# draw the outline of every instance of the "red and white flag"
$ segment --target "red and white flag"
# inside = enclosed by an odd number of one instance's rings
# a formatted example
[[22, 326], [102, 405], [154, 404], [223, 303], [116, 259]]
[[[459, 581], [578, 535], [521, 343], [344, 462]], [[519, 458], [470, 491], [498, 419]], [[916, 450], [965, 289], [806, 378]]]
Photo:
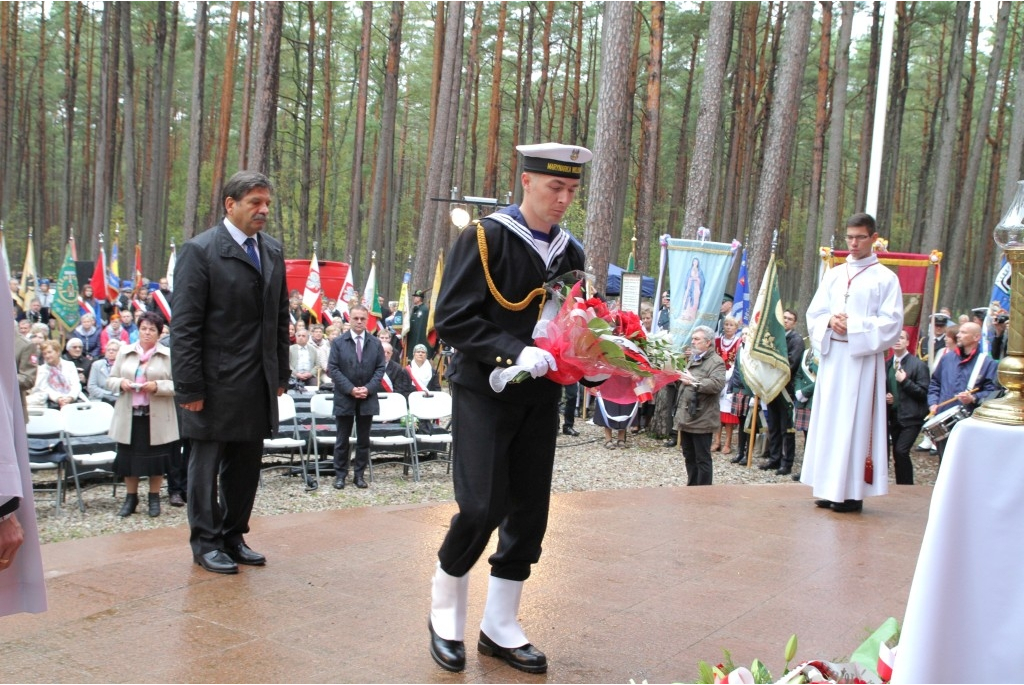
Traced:
[[336, 307], [346, 320], [348, 318], [349, 308], [349, 303], [354, 291], [354, 286], [352, 278], [352, 274], [351, 265], [347, 265], [343, 282], [336, 300]]
[[171, 307], [165, 296], [161, 290], [157, 290], [153, 292], [153, 300], [156, 305], [168, 323], [171, 321]]
[[302, 304], [304, 308], [314, 313], [319, 318], [322, 308], [321, 285], [320, 275], [318, 262], [315, 252], [310, 263], [310, 267], [305, 284], [302, 300]]

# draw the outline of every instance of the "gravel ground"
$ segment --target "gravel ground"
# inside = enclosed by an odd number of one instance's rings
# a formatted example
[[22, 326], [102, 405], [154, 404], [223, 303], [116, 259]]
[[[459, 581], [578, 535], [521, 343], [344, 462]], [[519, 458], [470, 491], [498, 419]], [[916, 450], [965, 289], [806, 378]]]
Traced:
[[[568, 492], [686, 485], [686, 474], [680, 448], [663, 448], [662, 441], [643, 432], [636, 436], [629, 435], [625, 449], [605, 449], [603, 430], [587, 422], [577, 421], [580, 437], [559, 436], [554, 469], [553, 492]], [[429, 463], [421, 466], [421, 482], [415, 482], [397, 466], [378, 466], [369, 489], [360, 490], [351, 486], [339, 491], [332, 488], [333, 477], [324, 475], [319, 489], [306, 492], [300, 478], [287, 475], [280, 470], [266, 472], [255, 502], [254, 515], [261, 516], [367, 506], [443, 502], [453, 500], [452, 483], [444, 463]], [[188, 524], [185, 509], [170, 507], [166, 499], [166, 488], [162, 493], [162, 516], [150, 518], [146, 513], [147, 501], [144, 493], [137, 514], [122, 519], [116, 516], [124, 497], [124, 487], [119, 485], [116, 499], [109, 484], [92, 485], [82, 491], [87, 510], [82, 514], [77, 511], [72, 491], [59, 517], [45, 494], [36, 503], [41, 538], [44, 543], [129, 531]], [[758, 459], [751, 469], [729, 463], [732, 455], [714, 454], [714, 484], [747, 484], [792, 483], [791, 477], [757, 469]], [[937, 457], [916, 450], [912, 454], [916, 484], [933, 485], [937, 471]], [[796, 472], [802, 463], [803, 435], [798, 434]]]

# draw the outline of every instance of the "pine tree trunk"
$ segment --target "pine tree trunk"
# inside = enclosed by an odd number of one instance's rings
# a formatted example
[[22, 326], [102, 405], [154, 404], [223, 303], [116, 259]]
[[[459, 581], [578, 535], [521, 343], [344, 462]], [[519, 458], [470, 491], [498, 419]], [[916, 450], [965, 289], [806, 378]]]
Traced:
[[131, 20], [131, 3], [125, 2], [117, 5], [121, 12], [121, 38], [124, 54], [124, 123], [123, 184], [125, 218], [127, 225], [127, 239], [123, 245], [124, 253], [128, 253], [128, 246], [134, 246], [138, 235], [138, 202], [136, 180], [135, 102], [134, 84], [135, 78], [134, 53]]
[[650, 31], [650, 50], [648, 72], [646, 109], [643, 121], [643, 142], [640, 192], [638, 198], [637, 225], [637, 270], [647, 274], [650, 258], [650, 249], [654, 232], [654, 207], [657, 194], [658, 177], [657, 173], [660, 125], [662, 59], [665, 3], [660, 0], [655, 0], [651, 6]]
[[631, 3], [607, 3], [604, 7], [601, 46], [602, 57], [599, 81], [597, 122], [587, 201], [587, 229], [584, 239], [588, 271], [595, 275], [597, 292], [605, 292], [608, 264], [613, 255], [614, 218], [616, 214], [615, 199], [625, 182], [625, 171], [628, 161], [629, 132], [624, 125], [627, 120], [626, 111], [631, 105], [631, 94], [627, 88], [632, 68], [632, 35], [635, 9]]
[[[797, 296], [802, 307], [808, 304], [812, 295], [808, 295], [806, 300], [802, 299], [808, 292], [808, 284], [813, 283], [817, 265], [818, 247], [820, 240], [819, 219], [821, 203], [821, 187], [828, 120], [829, 80], [829, 63], [831, 47], [832, 15], [832, 5], [830, 1], [820, 2], [822, 11], [820, 39], [815, 123], [810, 184], [808, 195], [807, 225], [805, 229], [803, 257], [799, 266], [799, 281], [800, 291]], [[835, 123], [841, 127], [841, 121]]]
[[[194, 61], [190, 123], [188, 173], [183, 225], [183, 240], [188, 240], [198, 232], [199, 228], [197, 224], [200, 187], [201, 159], [204, 107], [204, 92], [208, 22], [208, 2], [200, 1], [197, 6], [195, 33]], [[234, 18], [237, 3], [232, 3], [232, 18]]]
[[283, 14], [283, 3], [269, 2], [263, 5], [263, 23], [261, 31], [260, 50], [256, 79], [253, 119], [248, 141], [248, 168], [270, 176], [270, 154], [272, 149], [275, 128], [280, 66], [280, 48]]
[[696, 230], [707, 223], [715, 150], [718, 146], [725, 76], [731, 41], [733, 6], [728, 3], [712, 3], [711, 12], [698, 117], [695, 130], [694, 147], [689, 166], [684, 219], [680, 234], [683, 238], [693, 238]]
[[334, 233], [329, 228], [329, 221], [326, 200], [326, 182], [329, 171], [328, 154], [332, 141], [332, 97], [333, 87], [331, 77], [331, 48], [333, 37], [333, 4], [329, 3], [324, 8], [326, 14], [323, 39], [324, 45], [322, 106], [323, 110], [319, 162], [318, 193], [316, 220], [313, 237], [319, 246], [320, 255], [328, 255], [324, 241], [324, 229], [328, 228], [327, 235]]
[[[255, 40], [255, 32], [257, 3], [253, 0], [249, 3], [246, 42], [247, 50], [242, 92], [243, 96], [239, 136], [239, 159], [238, 166], [239, 170], [250, 169], [248, 151], [252, 112], [252, 103], [254, 72], [258, 50]], [[218, 209], [215, 215], [217, 219], [222, 209]]]
[[788, 176], [798, 116], [802, 79], [807, 57], [813, 7], [812, 3], [793, 3], [787, 6], [788, 14], [784, 29], [782, 53], [776, 74], [773, 105], [765, 136], [764, 160], [751, 223], [748, 258], [748, 267], [750, 274], [750, 293], [757, 293], [769, 259], [773, 231], [778, 230], [788, 187]]
[[[504, 36], [507, 16], [507, 2], [500, 2], [496, 34], [495, 53], [493, 57], [492, 85], [489, 105], [490, 109], [487, 138], [487, 154], [484, 172], [483, 195], [489, 197], [497, 197], [498, 154], [500, 138], [501, 90], [502, 57]], [[419, 275], [419, 267], [413, 275]]]
[[[224, 209], [221, 205], [221, 192], [223, 185], [228, 143], [230, 138], [234, 88], [234, 71], [237, 58], [239, 0], [234, 0], [231, 5], [228, 29], [225, 38], [225, 50], [223, 83], [233, 85], [221, 88], [221, 97], [217, 115], [219, 123], [216, 150], [213, 161], [211, 184], [210, 210], [203, 225], [210, 226], [219, 219]], [[194, 221], [188, 221], [189, 215], [186, 210], [186, 220], [190, 226]], [[196, 122], [193, 117], [191, 124], [195, 126]], [[196, 93], [193, 88], [193, 98]]]

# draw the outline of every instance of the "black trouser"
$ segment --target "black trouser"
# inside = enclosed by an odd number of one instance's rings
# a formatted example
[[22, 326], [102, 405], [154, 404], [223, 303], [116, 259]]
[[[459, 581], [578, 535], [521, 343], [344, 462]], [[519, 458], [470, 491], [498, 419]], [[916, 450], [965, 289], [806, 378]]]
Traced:
[[263, 449], [263, 440], [240, 442], [220, 442], [192, 439], [192, 452], [189, 460], [187, 509], [191, 532], [190, 541], [194, 555], [237, 545], [243, 541], [243, 535], [249, 531], [249, 522], [259, 481]]
[[187, 493], [187, 477], [191, 451], [191, 440], [184, 437], [171, 448], [171, 458], [168, 466], [167, 481], [168, 495], [175, 493], [185, 497]]
[[681, 445], [688, 477], [687, 486], [712, 485], [713, 471], [711, 449], [712, 433], [691, 433], [683, 430], [681, 434]]
[[913, 485], [913, 468], [910, 456], [910, 452], [914, 445], [916, 439], [922, 428], [923, 422], [918, 422], [907, 425], [902, 425], [896, 420], [890, 420], [888, 425], [891, 441], [896, 483], [903, 485]]
[[346, 416], [335, 416], [337, 429], [337, 434], [334, 455], [335, 478], [346, 478], [348, 473], [350, 460], [350, 438], [354, 422], [356, 427], [356, 446], [354, 464], [354, 476], [360, 479], [369, 463], [370, 447], [370, 432], [373, 415]]
[[459, 512], [454, 516], [438, 554], [442, 570], [455, 577], [466, 575], [483, 553], [495, 528], [499, 528], [497, 552], [489, 557], [492, 576], [520, 582], [530, 576], [531, 565], [538, 562], [547, 525], [558, 418], [556, 400], [519, 404], [498, 401], [492, 396], [452, 383], [453, 481]]
[[767, 416], [768, 420], [769, 464], [779, 468], [792, 468], [795, 456], [795, 434], [793, 422], [792, 406], [781, 393], [768, 405]]
[[564, 387], [564, 400], [563, 427], [573, 428], [576, 414], [576, 405], [578, 400], [579, 388], [579, 383], [573, 383]]

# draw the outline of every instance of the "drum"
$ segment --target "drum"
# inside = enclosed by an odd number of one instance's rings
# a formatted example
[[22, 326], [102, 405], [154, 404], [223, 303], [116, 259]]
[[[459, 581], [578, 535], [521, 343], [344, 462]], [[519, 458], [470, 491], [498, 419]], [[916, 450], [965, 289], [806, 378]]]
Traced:
[[968, 418], [970, 414], [964, 406], [956, 406], [948, 409], [936, 415], [923, 424], [923, 432], [931, 439], [933, 443], [938, 443], [946, 439], [957, 422], [963, 419]]

